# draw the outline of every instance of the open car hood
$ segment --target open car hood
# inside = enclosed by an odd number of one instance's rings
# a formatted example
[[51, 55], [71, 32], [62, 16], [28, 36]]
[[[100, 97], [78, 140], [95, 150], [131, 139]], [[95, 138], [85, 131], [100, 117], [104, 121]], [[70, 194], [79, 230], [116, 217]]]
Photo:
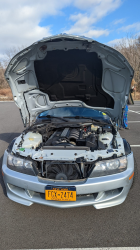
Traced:
[[130, 86], [133, 76], [133, 69], [123, 55], [114, 49], [89, 38], [64, 34], [44, 38], [16, 54], [10, 62], [5, 73], [5, 77], [9, 84], [13, 94], [14, 101], [20, 110], [24, 125], [32, 123], [40, 112], [56, 107], [73, 106], [83, 106], [102, 111], [109, 115], [111, 117], [112, 121], [121, 123], [122, 117], [122, 112], [128, 98]]

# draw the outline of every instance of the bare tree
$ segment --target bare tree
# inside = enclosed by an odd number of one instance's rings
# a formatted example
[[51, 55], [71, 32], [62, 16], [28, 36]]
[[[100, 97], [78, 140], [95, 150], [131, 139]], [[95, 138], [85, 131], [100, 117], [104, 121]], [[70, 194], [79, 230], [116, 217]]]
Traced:
[[8, 88], [9, 86], [6, 80], [5, 81], [4, 73], [10, 61], [13, 57], [15, 55], [23, 49], [26, 47], [22, 45], [22, 46], [17, 47], [13, 47], [8, 50], [4, 53], [3, 57], [0, 62], [0, 88]]
[[23, 45], [21, 46], [16, 47], [14, 46], [7, 50], [6, 51], [3, 56], [2, 62], [1, 62], [4, 68], [6, 68], [8, 65], [10, 61], [15, 55], [26, 47], [26, 46]]
[[140, 61], [140, 38], [136, 35], [127, 35], [127, 37], [121, 39], [118, 44], [114, 45], [113, 47], [121, 53], [123, 54], [130, 64], [134, 70], [134, 79], [137, 83], [139, 79]]
[[6, 80], [5, 79], [4, 74], [5, 70], [0, 62], [0, 88], [7, 88], [9, 86]]
[[122, 54], [123, 54], [130, 64], [134, 70], [134, 81], [133, 80], [132, 82], [132, 86], [135, 81], [135, 83], [137, 86], [137, 91], [140, 91], [140, 36], [136, 35], [129, 34], [124, 38], [122, 38], [116, 45], [112, 46], [117, 50]]

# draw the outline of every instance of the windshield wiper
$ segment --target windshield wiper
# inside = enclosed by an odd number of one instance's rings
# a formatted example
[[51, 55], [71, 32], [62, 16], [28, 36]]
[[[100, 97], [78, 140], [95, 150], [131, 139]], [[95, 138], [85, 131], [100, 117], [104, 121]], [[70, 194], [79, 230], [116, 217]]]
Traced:
[[106, 124], [111, 123], [109, 121], [99, 120], [95, 119], [92, 117], [76, 116], [71, 116], [67, 117], [64, 118], [68, 118], [79, 119], [88, 119], [92, 120], [92, 122], [103, 124], [103, 125]]
[[[54, 116], [48, 115], [44, 116], [44, 117], [50, 118], [54, 118], [59, 119], [63, 121], [68, 122], [67, 120], [61, 117]], [[42, 116], [42, 117], [43, 117], [43, 116]]]
[[65, 118], [69, 118], [80, 119], [88, 119], [88, 117], [80, 116], [65, 116]]
[[94, 120], [96, 122], [100, 122], [100, 121], [92, 118], [92, 117], [78, 116], [69, 116], [64, 118], [68, 118], [81, 119], [87, 119]]

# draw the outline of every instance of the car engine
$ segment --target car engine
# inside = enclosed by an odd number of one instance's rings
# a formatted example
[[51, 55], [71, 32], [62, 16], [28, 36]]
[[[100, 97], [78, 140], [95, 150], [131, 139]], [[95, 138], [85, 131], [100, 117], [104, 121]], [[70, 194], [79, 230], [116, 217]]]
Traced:
[[65, 124], [61, 127], [55, 124], [55, 125], [38, 126], [25, 131], [23, 133], [16, 141], [14, 147], [14, 152], [21, 155], [25, 157], [32, 158], [37, 164], [36, 166], [38, 174], [41, 177], [53, 180], [77, 180], [85, 178], [89, 176], [91, 170], [94, 166], [96, 161], [105, 158], [118, 156], [123, 154], [124, 150], [121, 137], [113, 132], [112, 126], [108, 124], [101, 126], [94, 125], [91, 123], [87, 123], [85, 124], [67, 125]]

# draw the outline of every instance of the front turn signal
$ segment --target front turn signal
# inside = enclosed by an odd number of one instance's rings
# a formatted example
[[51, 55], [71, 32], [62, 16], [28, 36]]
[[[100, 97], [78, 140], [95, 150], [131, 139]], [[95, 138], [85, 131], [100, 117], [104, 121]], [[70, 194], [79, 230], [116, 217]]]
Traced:
[[129, 179], [130, 181], [133, 177], [134, 175], [134, 171], [131, 176], [130, 175]]

